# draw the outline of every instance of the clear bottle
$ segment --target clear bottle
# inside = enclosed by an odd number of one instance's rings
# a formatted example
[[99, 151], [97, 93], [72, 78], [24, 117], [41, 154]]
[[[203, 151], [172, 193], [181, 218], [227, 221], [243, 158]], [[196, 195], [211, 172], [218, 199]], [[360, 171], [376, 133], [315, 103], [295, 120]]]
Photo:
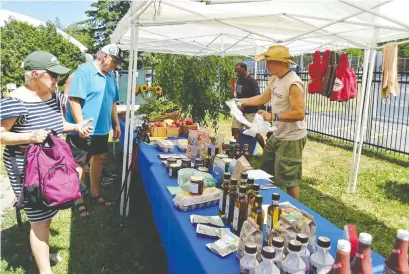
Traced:
[[276, 253], [274, 248], [270, 246], [264, 246], [261, 252], [261, 254], [262, 262], [256, 267], [255, 272], [257, 274], [278, 274], [281, 272], [280, 271], [274, 263], [275, 253]]
[[240, 274], [253, 274], [255, 271], [255, 269], [259, 263], [258, 262], [256, 258], [257, 250], [257, 245], [254, 243], [247, 243], [245, 246], [245, 254], [240, 260]]
[[330, 248], [330, 239], [326, 237], [322, 236], [321, 236], [319, 237], [318, 238], [317, 247], [317, 251], [310, 256], [310, 274], [326, 274], [330, 271], [332, 266], [334, 263], [334, 259], [332, 256], [329, 252]]
[[300, 242], [295, 240], [291, 240], [288, 244], [288, 253], [287, 257], [283, 260], [281, 268], [284, 273], [293, 274], [305, 274], [305, 270], [306, 266], [304, 262], [301, 258], [299, 253], [300, 253], [302, 247]]
[[246, 186], [241, 185], [240, 187], [239, 185], [239, 196], [236, 202], [234, 210], [233, 225], [233, 233], [234, 233], [238, 236], [240, 236], [241, 229], [244, 222], [245, 221], [247, 220], [248, 214], [247, 215], [248, 204], [246, 192]]
[[262, 208], [263, 196], [259, 194], [255, 197], [255, 203], [250, 215], [258, 225], [261, 232], [263, 232], [263, 230], [265, 214], [264, 210]]
[[408, 251], [409, 231], [400, 229], [397, 233], [396, 239], [395, 246], [389, 258], [385, 261], [384, 274], [409, 274], [408, 257]]
[[280, 237], [273, 237], [272, 240], [271, 244], [274, 248], [276, 252], [276, 255], [273, 261], [279, 269], [281, 268], [283, 260], [284, 250], [284, 240]]
[[351, 274], [350, 263], [350, 259], [351, 245], [349, 241], [345, 240], [341, 239], [343, 240], [338, 240], [336, 258], [334, 263], [331, 269], [328, 273], [335, 274]]
[[306, 234], [300, 233], [296, 235], [296, 240], [300, 242], [301, 243], [301, 247], [300, 256], [304, 262], [306, 266], [306, 271], [308, 271], [310, 267], [310, 252], [308, 249], [308, 237]]
[[222, 187], [223, 193], [219, 201], [219, 216], [222, 218], [226, 217], [225, 216], [226, 200], [228, 195], [230, 179], [230, 174], [225, 172]]
[[269, 241], [268, 236], [274, 228], [279, 228], [279, 221], [281, 213], [281, 210], [279, 206], [280, 194], [278, 193], [273, 193], [272, 196], [272, 202], [270, 206], [268, 207], [267, 214], [266, 234], [265, 240], [268, 245], [270, 245]]
[[353, 259], [351, 263], [351, 270], [352, 274], [372, 274], [374, 273], [372, 268], [371, 257], [371, 251], [372, 237], [370, 234], [366, 233], [360, 233], [359, 236], [359, 242], [358, 251]]
[[229, 191], [228, 196], [226, 200], [226, 204], [225, 213], [226, 222], [228, 225], [232, 225], [234, 215], [234, 211], [235, 203], [238, 197], [237, 186], [237, 179], [233, 178], [231, 178], [229, 187]]
[[248, 215], [249, 217], [254, 206], [255, 200], [256, 195], [258, 195], [260, 189], [260, 185], [256, 184], [253, 184], [252, 187], [252, 189], [248, 195], [248, 204], [249, 202], [248, 209]]
[[241, 185], [247, 186], [248, 175], [246, 171], [245, 171], [241, 173], [241, 177], [240, 184]]

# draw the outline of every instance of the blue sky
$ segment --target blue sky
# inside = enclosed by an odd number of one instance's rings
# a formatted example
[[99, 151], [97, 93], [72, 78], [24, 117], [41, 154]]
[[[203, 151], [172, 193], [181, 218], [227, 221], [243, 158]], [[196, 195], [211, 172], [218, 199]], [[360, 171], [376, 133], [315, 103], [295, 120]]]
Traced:
[[2, 9], [8, 10], [26, 15], [42, 21], [50, 21], [54, 22], [57, 16], [64, 27], [69, 25], [75, 22], [83, 20], [87, 18], [85, 11], [91, 9], [90, 5], [95, 1], [30, 1], [10, 0], [6, 1], [2, 0], [0, 5]]

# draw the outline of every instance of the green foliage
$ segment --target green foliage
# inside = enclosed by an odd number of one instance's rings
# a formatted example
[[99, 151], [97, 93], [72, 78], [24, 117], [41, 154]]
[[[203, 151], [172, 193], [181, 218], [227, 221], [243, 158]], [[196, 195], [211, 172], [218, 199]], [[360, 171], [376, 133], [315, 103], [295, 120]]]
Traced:
[[180, 55], [161, 54], [158, 59], [158, 63], [156, 67], [154, 81], [156, 85], [160, 85], [163, 89], [166, 96], [175, 102], [180, 105], [181, 109], [186, 115], [190, 116], [197, 122], [206, 124], [206, 118], [209, 118], [216, 126], [220, 113], [226, 113], [224, 102], [230, 98], [230, 81], [234, 76], [234, 70], [235, 58], [229, 57], [222, 58], [213, 56], [209, 57], [195, 57]]
[[87, 21], [81, 21], [73, 24], [64, 29], [65, 32], [77, 40], [81, 43], [86, 47], [88, 48], [88, 52], [92, 52], [90, 50], [93, 46], [95, 42], [95, 38], [90, 30], [90, 26], [88, 25]]
[[151, 118], [162, 114], [163, 113], [167, 113], [175, 111], [180, 109], [179, 106], [172, 101], [163, 96], [158, 98], [154, 98], [147, 103], [142, 105], [138, 110], [137, 113], [140, 114], [148, 114], [149, 118]]
[[350, 56], [357, 56], [361, 57], [362, 61], [363, 60], [364, 54], [364, 50], [355, 48], [350, 48], [346, 50], [347, 55]]
[[[69, 68], [74, 69], [79, 65], [78, 57], [80, 56], [80, 50], [62, 36], [58, 34], [54, 25], [48, 22], [46, 26], [34, 27], [25, 22], [19, 22], [11, 19], [5, 26], [0, 28], [1, 40], [1, 90], [4, 91], [7, 83], [16, 83], [18, 87], [24, 83], [24, 72], [21, 66], [27, 55], [34, 51], [46, 51], [52, 53], [57, 57], [61, 64]], [[60, 78], [59, 85], [63, 85], [68, 75], [66, 75]]]

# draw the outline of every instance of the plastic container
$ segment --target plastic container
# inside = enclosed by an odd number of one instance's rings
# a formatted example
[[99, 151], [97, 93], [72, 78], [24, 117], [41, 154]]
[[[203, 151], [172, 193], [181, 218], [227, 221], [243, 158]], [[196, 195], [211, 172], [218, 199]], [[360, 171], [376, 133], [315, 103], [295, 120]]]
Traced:
[[275, 250], [273, 247], [269, 246], [264, 246], [261, 252], [261, 254], [262, 262], [257, 266], [255, 270], [255, 274], [278, 274], [281, 272], [280, 271], [274, 263], [275, 254]]
[[157, 140], [156, 142], [158, 147], [160, 151], [165, 152], [173, 152], [174, 150], [174, 145], [171, 141], [165, 140]]
[[188, 143], [187, 139], [180, 139], [178, 140], [177, 141], [177, 146], [179, 150], [179, 151], [184, 152], [187, 150]]
[[308, 237], [306, 234], [300, 233], [296, 235], [296, 240], [300, 242], [301, 243], [301, 247], [300, 256], [306, 265], [306, 271], [308, 271], [310, 267], [310, 253], [308, 249]]
[[258, 262], [256, 258], [257, 252], [257, 245], [254, 243], [247, 243], [245, 246], [245, 254], [242, 259], [241, 257], [240, 264], [240, 274], [254, 273], [255, 269], [258, 264]]
[[329, 272], [334, 262], [334, 259], [329, 252], [330, 248], [330, 239], [326, 237], [320, 236], [318, 239], [317, 247], [317, 251], [310, 256], [310, 274], [325, 274]]
[[282, 265], [284, 250], [284, 240], [280, 237], [273, 237], [272, 241], [271, 243], [274, 248], [276, 253], [274, 258], [273, 261], [277, 266], [280, 269]]
[[199, 208], [207, 207], [218, 204], [222, 191], [214, 187], [209, 188], [205, 188], [202, 195], [192, 195], [188, 192], [182, 192], [177, 194], [173, 200], [175, 207], [183, 211], [191, 210]]
[[305, 274], [306, 265], [300, 256], [300, 252], [302, 248], [301, 244], [300, 242], [295, 240], [291, 240], [288, 245], [288, 251], [289, 253], [285, 259], [283, 260], [281, 268], [284, 273], [293, 274]]

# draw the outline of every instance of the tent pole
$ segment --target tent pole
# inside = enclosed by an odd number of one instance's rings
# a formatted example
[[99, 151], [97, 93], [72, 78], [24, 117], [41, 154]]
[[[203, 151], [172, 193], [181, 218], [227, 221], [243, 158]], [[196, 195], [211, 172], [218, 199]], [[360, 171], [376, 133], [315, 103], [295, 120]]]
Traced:
[[[132, 84], [131, 91], [134, 91], [136, 87], [136, 82], [138, 75], [137, 67], [138, 55], [138, 46], [139, 30], [139, 26], [137, 23], [135, 27], [134, 25], [134, 42], [133, 52], [132, 54], [134, 55], [133, 60], [133, 65]], [[129, 129], [132, 134], [130, 135], [133, 136], [134, 126], [134, 117], [135, 99], [136, 97], [135, 92], [131, 92], [131, 99], [132, 97], [131, 104], [130, 123], [130, 127]], [[133, 146], [134, 144], [132, 138], [129, 143], [128, 158], [128, 163], [132, 162]], [[131, 182], [131, 176], [128, 176], [127, 181], [127, 189], [126, 193], [129, 193], [129, 190]], [[126, 207], [126, 211], [125, 216], [128, 216], [129, 212], [129, 198], [127, 201]]]
[[370, 52], [369, 50], [365, 50], [364, 54], [363, 75], [362, 73], [361, 84], [361, 90], [359, 96], [359, 105], [357, 121], [356, 126], [355, 124], [354, 142], [353, 157], [350, 170], [348, 191], [349, 190], [351, 192], [353, 182], [353, 178], [356, 164], [356, 158], [357, 154], [358, 142], [360, 142], [359, 135], [360, 137], [361, 121], [363, 108], [364, 98], [366, 87], [367, 80], [368, 76], [369, 58]]
[[[124, 181], [126, 172], [128, 167], [127, 156], [129, 149], [129, 121], [131, 95], [130, 95], [132, 91], [131, 87], [132, 83], [132, 74], [133, 58], [133, 54], [131, 54], [128, 69], [128, 83], [127, 88], [126, 111], [125, 122], [124, 143], [123, 154], [122, 177], [122, 187], [125, 183]], [[134, 43], [132, 42], [134, 39], [134, 29], [135, 27], [133, 23], [131, 23], [131, 37], [130, 52], [133, 53]], [[125, 193], [122, 193], [121, 197], [120, 208], [120, 214], [121, 216], [125, 213], [123, 212], [124, 206], [123, 206], [125, 199]]]

